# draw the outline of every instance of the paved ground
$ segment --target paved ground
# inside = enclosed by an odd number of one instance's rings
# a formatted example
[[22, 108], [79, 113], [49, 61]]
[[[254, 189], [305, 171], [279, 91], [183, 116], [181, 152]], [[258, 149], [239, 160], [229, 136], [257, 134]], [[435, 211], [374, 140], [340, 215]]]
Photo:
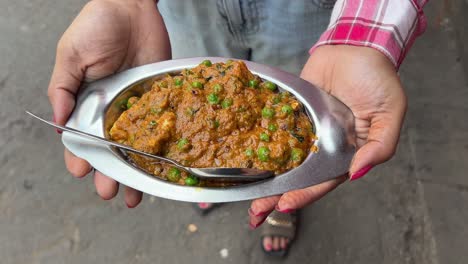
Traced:
[[[31, 109], [44, 115], [51, 115], [46, 94], [46, 89], [54, 58], [55, 42], [85, 1], [27, 0], [10, 1], [0, 0], [0, 171], [0, 263], [266, 263], [271, 261], [260, 252], [258, 234], [247, 229], [247, 203], [228, 204], [203, 219], [192, 211], [189, 204], [145, 197], [141, 206], [132, 210], [126, 208], [121, 198], [105, 203], [95, 194], [91, 178], [80, 180], [73, 179], [64, 169], [60, 137], [51, 130], [26, 117], [22, 109]], [[409, 95], [410, 106], [398, 153], [393, 160], [373, 171], [370, 176], [353, 184], [346, 184], [324, 199], [303, 211], [301, 231], [286, 263], [464, 263], [468, 257], [468, 231], [466, 224], [468, 217], [468, 124], [466, 114], [468, 110], [468, 89], [455, 39], [454, 26], [440, 3], [433, 1], [428, 9], [429, 27], [426, 35], [418, 41], [400, 73]], [[196, 233], [187, 232], [187, 226], [192, 223], [199, 227]], [[219, 252], [223, 249], [228, 249], [228, 258], [222, 258]]]

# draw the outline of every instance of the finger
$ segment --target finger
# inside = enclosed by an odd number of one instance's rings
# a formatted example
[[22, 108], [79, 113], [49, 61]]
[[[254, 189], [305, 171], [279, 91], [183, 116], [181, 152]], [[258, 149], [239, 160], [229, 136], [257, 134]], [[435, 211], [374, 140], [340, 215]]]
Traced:
[[278, 203], [277, 210], [281, 212], [286, 213], [299, 209], [320, 199], [326, 194], [334, 189], [343, 182], [347, 179], [347, 175], [344, 175], [329, 181], [300, 190], [291, 191], [282, 195]]
[[94, 176], [94, 181], [96, 189], [97, 192], [100, 197], [105, 200], [109, 200], [115, 197], [118, 192], [119, 183], [114, 180], [98, 171], [95, 171]]
[[78, 178], [79, 178], [83, 177], [89, 173], [92, 169], [91, 165], [86, 161], [82, 159], [77, 157], [72, 153], [66, 149], [64, 151], [64, 157], [66, 166], [69, 172], [74, 176]]
[[275, 207], [281, 196], [270, 196], [272, 197], [267, 197], [254, 200], [251, 205], [250, 210], [252, 214], [252, 215], [256, 216], [268, 214], [272, 211], [273, 211]]
[[[372, 118], [367, 139], [363, 146], [359, 148], [354, 157], [349, 170], [350, 179], [353, 180], [360, 178], [370, 171], [373, 167], [390, 159], [394, 155], [397, 146], [406, 108], [406, 100], [402, 100], [399, 105], [397, 105], [387, 113], [379, 114], [373, 117]], [[401, 97], [405, 98], [404, 95]]]
[[80, 86], [84, 71], [80, 69], [78, 57], [73, 53], [73, 49], [69, 47], [66, 40], [62, 39], [59, 43], [57, 50], [56, 59], [54, 68], [49, 85], [48, 92], [49, 99], [53, 109], [54, 115], [54, 119], [57, 124], [63, 125], [67, 120], [75, 105], [75, 96]]
[[258, 199], [253, 201], [250, 208], [249, 209], [249, 222], [250, 226], [252, 229], [256, 228], [261, 225], [266, 218], [274, 209], [280, 198], [280, 196], [271, 196], [273, 197], [269, 197]]
[[128, 208], [133, 208], [135, 207], [141, 202], [142, 198], [142, 192], [139, 191], [127, 186], [125, 186], [124, 192], [125, 202]]

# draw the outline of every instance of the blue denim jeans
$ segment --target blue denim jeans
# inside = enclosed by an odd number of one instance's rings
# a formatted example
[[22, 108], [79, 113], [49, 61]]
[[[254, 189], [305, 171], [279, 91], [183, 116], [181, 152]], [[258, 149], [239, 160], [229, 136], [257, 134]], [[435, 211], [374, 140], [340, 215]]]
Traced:
[[281, 68], [292, 73], [299, 74], [308, 57], [308, 51], [325, 29], [329, 21], [334, 0], [192, 0], [161, 0], [158, 5], [167, 27], [171, 42], [173, 58], [178, 58], [202, 56], [218, 56], [245, 59]]

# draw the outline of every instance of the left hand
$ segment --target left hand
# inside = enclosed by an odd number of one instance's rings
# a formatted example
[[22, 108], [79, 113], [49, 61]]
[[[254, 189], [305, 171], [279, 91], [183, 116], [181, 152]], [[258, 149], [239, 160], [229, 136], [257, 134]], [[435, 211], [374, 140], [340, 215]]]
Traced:
[[[328, 45], [317, 48], [310, 57], [303, 69], [301, 77], [339, 99], [351, 109], [355, 117], [356, 138], [358, 149], [352, 161], [349, 171], [349, 178], [353, 181], [363, 176], [374, 166], [385, 162], [394, 155], [398, 141], [401, 128], [406, 110], [406, 97], [394, 66], [386, 56], [372, 48], [341, 45]], [[252, 228], [258, 227], [274, 209], [286, 213], [299, 209], [321, 198], [346, 180], [348, 175], [344, 175], [335, 179], [313, 186], [304, 189], [291, 191], [279, 196], [268, 197], [253, 201], [249, 210], [250, 224]]]

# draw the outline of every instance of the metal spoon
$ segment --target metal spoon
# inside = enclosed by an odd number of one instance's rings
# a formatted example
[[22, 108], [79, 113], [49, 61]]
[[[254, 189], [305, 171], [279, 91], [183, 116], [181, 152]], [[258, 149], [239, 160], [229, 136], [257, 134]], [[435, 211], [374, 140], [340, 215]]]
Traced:
[[78, 130], [69, 127], [58, 125], [50, 121], [48, 121], [26, 110], [26, 113], [43, 122], [58, 129], [70, 132], [111, 146], [151, 158], [160, 160], [170, 164], [198, 177], [211, 180], [233, 182], [249, 182], [262, 180], [274, 176], [274, 171], [262, 170], [251, 168], [219, 168], [215, 167], [211, 168], [193, 168], [184, 166], [172, 159], [151, 154], [131, 148], [131, 147], [108, 140], [104, 138], [97, 136]]

